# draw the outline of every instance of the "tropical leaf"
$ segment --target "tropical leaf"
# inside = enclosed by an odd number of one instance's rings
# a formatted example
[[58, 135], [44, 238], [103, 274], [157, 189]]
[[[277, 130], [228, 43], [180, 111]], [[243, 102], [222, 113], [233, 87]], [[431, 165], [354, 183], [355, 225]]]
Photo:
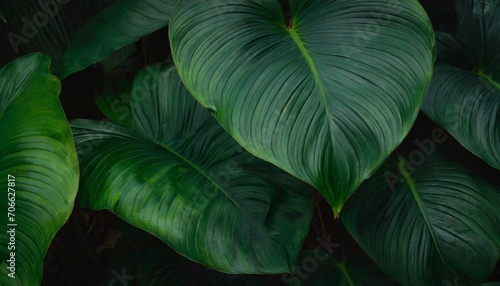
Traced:
[[[45, 254], [53, 237], [69, 217], [73, 207], [78, 185], [78, 162], [70, 128], [58, 99], [60, 84], [57, 78], [49, 73], [50, 59], [40, 54], [33, 54], [19, 59], [3, 67], [0, 71], [0, 128], [2, 132], [0, 139], [0, 184], [2, 192], [0, 213], [1, 217], [0, 230], [0, 285], [40, 285], [42, 278], [42, 267]], [[9, 269], [11, 262], [7, 262], [11, 255], [15, 252], [15, 267]], [[15, 280], [10, 274], [15, 269]]]
[[5, 20], [8, 24], [4, 26], [6, 29], [2, 34], [7, 35], [5, 39], [0, 40], [1, 60], [8, 62], [20, 56], [34, 52], [40, 52], [49, 56], [53, 65], [58, 63], [65, 49], [67, 48], [74, 36], [81, 26], [94, 16], [94, 14], [108, 6], [113, 0], [83, 0], [79, 1], [59, 0], [41, 0], [37, 1], [29, 0], [6, 0], [0, 2], [0, 8], [4, 14]]
[[433, 121], [442, 126], [449, 132], [467, 149], [495, 168], [500, 169], [500, 39], [500, 1], [496, 0], [481, 1], [471, 0], [462, 0], [457, 2], [457, 13], [460, 20], [457, 35], [438, 33], [438, 57], [433, 78], [426, 95], [422, 109]]
[[132, 118], [131, 113], [130, 98], [132, 87], [132, 83], [134, 76], [137, 72], [132, 65], [132, 67], [117, 68], [107, 75], [106, 84], [103, 88], [102, 92], [95, 98], [96, 103], [103, 114], [114, 122], [121, 125], [127, 125], [131, 123]]
[[84, 120], [73, 121], [72, 125], [82, 168], [79, 203], [94, 209], [108, 209], [126, 221], [159, 237], [179, 253], [210, 268], [228, 273], [279, 273], [287, 271], [295, 262], [306, 234], [312, 214], [312, 192], [308, 187], [275, 167], [256, 158], [245, 151], [229, 136], [209, 113], [191, 97], [181, 82], [175, 68], [155, 64], [140, 72], [135, 78], [130, 101], [132, 115], [129, 126], [123, 127], [113, 123]]
[[135, 43], [128, 45], [117, 50], [99, 63], [102, 65], [105, 74], [109, 74], [112, 70], [116, 68], [125, 61], [129, 57], [137, 52], [137, 48], [135, 44]]
[[118, 0], [98, 15], [87, 25], [81, 28], [69, 48], [65, 52], [61, 61], [57, 67], [56, 72], [60, 78], [64, 78], [70, 74], [76, 72], [104, 59], [115, 51], [121, 48], [131, 44], [143, 37], [167, 25], [170, 17], [171, 12], [177, 0]]
[[470, 285], [483, 279], [492, 272], [500, 256], [500, 183], [459, 164], [449, 156], [437, 151], [426, 157], [424, 163], [413, 166], [401, 158], [398, 162], [390, 160], [371, 178], [365, 182], [346, 204], [342, 218], [342, 222], [362, 248], [394, 280], [405, 285], [446, 285], [442, 281], [457, 281], [461, 284]]
[[368, 0], [294, 0], [290, 1], [291, 19], [287, 24], [278, 1], [236, 0], [180, 0], [173, 11], [169, 31], [173, 58], [183, 81], [196, 99], [211, 111], [228, 132], [248, 151], [258, 157], [270, 162], [319, 189], [331, 205], [336, 216], [347, 199], [402, 141], [414, 122], [431, 75], [433, 60], [434, 39], [431, 24], [425, 12], [417, 1], [410, 0], [397, 2]]

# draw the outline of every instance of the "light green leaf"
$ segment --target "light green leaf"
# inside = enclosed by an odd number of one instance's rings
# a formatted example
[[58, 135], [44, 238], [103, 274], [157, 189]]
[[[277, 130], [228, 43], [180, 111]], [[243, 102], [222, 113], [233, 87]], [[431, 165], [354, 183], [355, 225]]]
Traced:
[[155, 64], [140, 72], [135, 78], [130, 101], [132, 117], [126, 129], [113, 123], [84, 120], [73, 121], [72, 125], [79, 154], [82, 173], [80, 204], [95, 209], [107, 209], [115, 213], [128, 222], [159, 237], [179, 253], [210, 268], [228, 273], [279, 273], [287, 271], [295, 262], [307, 231], [312, 214], [312, 192], [308, 187], [275, 167], [256, 158], [245, 151], [228, 135], [211, 115], [189, 95], [179, 78], [175, 68]]
[[445, 285], [443, 281], [457, 281], [461, 284], [471, 285], [475, 282], [479, 282], [492, 272], [500, 256], [500, 181], [480, 175], [457, 163], [448, 156], [437, 152], [429, 156], [420, 166], [409, 166], [404, 161], [396, 162], [389, 160], [373, 177], [366, 181], [347, 203], [341, 217], [345, 226], [368, 255], [394, 280], [405, 285]]
[[56, 69], [56, 73], [60, 78], [64, 78], [73, 73], [81, 70], [91, 65], [104, 59], [115, 51], [121, 48], [131, 44], [143, 37], [167, 25], [170, 17], [171, 12], [177, 0], [118, 0], [98, 15], [87, 25], [81, 28], [68, 49], [64, 53], [61, 61]]
[[459, 19], [458, 35], [438, 33], [438, 60], [433, 78], [426, 95], [422, 109], [432, 120], [443, 127], [450, 133], [467, 149], [495, 168], [500, 169], [500, 21], [500, 1], [496, 0], [481, 1], [475, 0], [462, 0], [457, 2], [457, 12]]
[[413, 124], [432, 71], [434, 40], [431, 24], [425, 12], [417, 1], [331, 0], [290, 0], [291, 22], [286, 24], [279, 1], [233, 0], [180, 0], [173, 11], [169, 31], [173, 58], [183, 81], [197, 100], [211, 111], [228, 132], [246, 149], [256, 156], [270, 162], [319, 189], [338, 215], [345, 201], [400, 143]]
[[[60, 83], [49, 71], [50, 62], [49, 58], [40, 54], [33, 54], [21, 58], [3, 67], [0, 71], [0, 129], [3, 133], [0, 137], [0, 187], [2, 195], [0, 199], [0, 285], [40, 285], [42, 278], [42, 267], [45, 254], [55, 234], [67, 220], [72, 210], [78, 186], [78, 162], [70, 128], [59, 102]], [[15, 252], [15, 279], [8, 276], [12, 269], [8, 270], [10, 254]], [[15, 245], [12, 238], [13, 228], [15, 228]], [[12, 212], [8, 213], [10, 203]], [[9, 226], [10, 222], [17, 225]]]

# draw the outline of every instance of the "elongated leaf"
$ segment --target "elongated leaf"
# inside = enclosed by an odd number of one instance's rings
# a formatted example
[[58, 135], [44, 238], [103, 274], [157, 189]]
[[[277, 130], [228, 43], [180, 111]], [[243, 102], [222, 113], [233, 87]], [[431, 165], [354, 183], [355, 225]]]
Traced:
[[[0, 70], [0, 129], [3, 133], [0, 137], [0, 186], [2, 195], [0, 199], [0, 285], [39, 285], [41, 281], [43, 260], [51, 240], [70, 215], [78, 187], [78, 168], [76, 152], [69, 126], [58, 100], [60, 85], [59, 80], [49, 73], [50, 59], [40, 54], [33, 54], [19, 59], [7, 65]], [[15, 253], [14, 268], [8, 269], [12, 264], [6, 260], [11, 257], [11, 253]], [[14, 279], [11, 273], [15, 268]]]
[[170, 17], [171, 12], [177, 0], [119, 0], [103, 11], [79, 31], [68, 50], [64, 53], [61, 61], [56, 70], [58, 76], [62, 78], [102, 60], [117, 50], [133, 43], [145, 36], [167, 25]]
[[446, 285], [443, 281], [457, 281], [461, 284], [470, 285], [483, 279], [492, 271], [500, 256], [500, 184], [477, 174], [453, 161], [447, 156], [437, 152], [428, 157], [420, 166], [410, 166], [404, 161], [397, 162], [389, 161], [371, 178], [365, 182], [346, 204], [342, 219], [343, 223], [367, 254], [373, 258], [381, 268], [396, 281], [405, 285]]
[[57, 65], [64, 51], [68, 46], [75, 35], [82, 25], [90, 20], [96, 12], [100, 11], [115, 0], [81, 0], [77, 1], [63, 0], [5, 0], [0, 2], [0, 7], [4, 13], [5, 21], [7, 22], [6, 41], [0, 41], [0, 60], [8, 62], [20, 56], [34, 52], [40, 52], [49, 56], [53, 65]]
[[275, 167], [256, 158], [246, 152], [229, 136], [209, 113], [191, 97], [181, 82], [175, 69], [154, 65], [139, 73], [135, 78], [130, 103], [133, 118], [127, 128], [108, 122], [79, 120], [72, 123], [76, 142], [81, 158], [82, 178], [80, 204], [95, 209], [109, 209], [128, 222], [159, 237], [179, 253], [210, 268], [229, 273], [278, 273], [286, 271], [295, 263], [312, 215], [312, 193], [307, 187]]
[[278, 166], [319, 189], [338, 215], [344, 202], [354, 191], [394, 149], [408, 132], [414, 121], [425, 89], [431, 76], [434, 40], [431, 25], [418, 1], [318, 0], [290, 0], [291, 22], [286, 24], [279, 1], [237, 0], [180, 0], [174, 9], [169, 30], [173, 58], [183, 81], [197, 100], [211, 111], [228, 132], [246, 149], [254, 155]]
[[442, 126], [449, 132], [467, 149], [495, 168], [500, 169], [500, 21], [500, 0], [460, 0], [457, 5], [457, 13], [459, 17], [459, 26], [457, 35], [443, 34], [438, 34], [438, 60], [432, 82], [428, 89], [422, 109], [433, 121]]

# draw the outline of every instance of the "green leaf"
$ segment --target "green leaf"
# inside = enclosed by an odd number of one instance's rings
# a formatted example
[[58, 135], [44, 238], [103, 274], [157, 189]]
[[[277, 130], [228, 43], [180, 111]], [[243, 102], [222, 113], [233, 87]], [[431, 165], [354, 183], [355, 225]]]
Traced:
[[371, 178], [365, 182], [346, 204], [342, 218], [342, 222], [366, 253], [391, 277], [396, 281], [408, 285], [443, 285], [442, 281], [458, 281], [462, 284], [470, 285], [485, 278], [494, 268], [500, 256], [500, 183], [459, 164], [446, 155], [436, 152], [431, 155], [419, 166], [410, 166], [403, 160], [396, 162], [390, 160]]
[[121, 48], [131, 44], [143, 37], [167, 25], [170, 18], [171, 12], [177, 0], [118, 0], [98, 15], [87, 25], [81, 28], [68, 49], [64, 53], [61, 61], [56, 69], [56, 73], [60, 78], [64, 78], [73, 73], [81, 70], [91, 65], [104, 59], [115, 51]]
[[[40, 285], [42, 278], [42, 269], [44, 257], [50, 243], [55, 234], [67, 220], [72, 210], [78, 186], [78, 162], [70, 128], [59, 102], [60, 82], [49, 71], [50, 62], [49, 58], [40, 54], [33, 54], [21, 58], [3, 67], [0, 71], [0, 128], [2, 132], [0, 139], [0, 186], [2, 195], [0, 199], [0, 285]], [[11, 265], [5, 261], [15, 252], [15, 280], [7, 275], [11, 272], [6, 268]], [[7, 231], [11, 231], [15, 227], [15, 244]], [[12, 204], [11, 216], [8, 212], [9, 203]], [[17, 225], [11, 227], [10, 222]], [[8, 220], [8, 216], [15, 220]]]
[[8, 62], [22, 55], [34, 52], [40, 52], [49, 56], [53, 65], [57, 65], [65, 49], [67, 48], [74, 36], [81, 26], [88, 22], [96, 12], [100, 11], [114, 0], [90, 0], [80, 1], [58, 0], [9, 0], [0, 2], [0, 6], [7, 22], [6, 37], [7, 41], [0, 41], [0, 59]]
[[103, 114], [114, 122], [123, 125], [130, 124], [131, 118], [130, 94], [131, 94], [133, 76], [136, 73], [128, 69], [116, 69], [108, 77], [107, 83], [100, 94], [95, 99], [96, 103]]
[[320, 0], [290, 0], [291, 22], [286, 24], [279, 1], [230, 0], [180, 0], [174, 9], [169, 30], [173, 58], [183, 81], [196, 99], [211, 111], [228, 132], [246, 149], [256, 156], [270, 162], [319, 189], [338, 215], [345, 201], [400, 143], [411, 128], [421, 104], [423, 93], [430, 79], [433, 61], [434, 38], [431, 25], [425, 12], [417, 1], [403, 1], [345, 0], [340, 1]]
[[500, 1], [496, 0], [482, 1], [462, 0], [457, 3], [457, 13], [459, 17], [459, 27], [456, 35], [438, 33], [438, 57], [433, 78], [426, 95], [422, 109], [432, 120], [443, 127], [450, 133], [467, 149], [495, 168], [500, 170], [500, 114]]
[[119, 49], [99, 63], [101, 64], [105, 74], [109, 74], [112, 70], [116, 68], [125, 61], [129, 57], [137, 52], [137, 48], [135, 44], [135, 43], [128, 45]]
[[245, 151], [229, 136], [209, 113], [192, 98], [181, 82], [175, 68], [155, 65], [142, 70], [135, 78], [130, 101], [132, 116], [127, 128], [108, 122], [77, 120], [72, 123], [82, 170], [79, 203], [94, 209], [108, 209], [126, 221], [159, 237], [181, 254], [210, 268], [228, 273], [279, 273], [287, 271], [295, 262], [307, 231], [312, 214], [312, 193], [309, 188], [277, 168], [254, 157]]

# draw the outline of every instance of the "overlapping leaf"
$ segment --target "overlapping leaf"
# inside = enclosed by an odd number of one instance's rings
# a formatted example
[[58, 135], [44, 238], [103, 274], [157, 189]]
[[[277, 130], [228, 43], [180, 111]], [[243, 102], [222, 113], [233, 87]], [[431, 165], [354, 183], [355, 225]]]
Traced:
[[432, 28], [426, 14], [417, 1], [327, 0], [290, 0], [291, 20], [286, 24], [279, 1], [237, 0], [180, 0], [173, 11], [169, 29], [173, 58], [183, 81], [197, 100], [211, 111], [228, 132], [249, 152], [276, 165], [319, 189], [338, 215], [344, 202], [354, 191], [400, 143], [413, 124], [432, 71], [434, 41]]
[[22, 55], [34, 52], [40, 52], [50, 57], [52, 64], [57, 65], [64, 51], [68, 46], [81, 26], [88, 22], [95, 14], [103, 9], [115, 0], [83, 0], [79, 1], [59, 0], [42, 0], [38, 1], [28, 0], [6, 0], [0, 2], [0, 7], [4, 15], [4, 20], [7, 24], [4, 31], [6, 36], [5, 40], [0, 41], [0, 60], [8, 62]]
[[466, 148], [495, 168], [500, 169], [500, 4], [499, 0], [459, 0], [457, 4], [457, 12], [459, 19], [458, 33], [454, 35], [438, 33], [438, 57], [433, 78], [426, 95], [422, 109], [431, 119], [446, 129]]
[[312, 193], [306, 186], [277, 168], [254, 157], [245, 151], [229, 136], [209, 113], [191, 97], [181, 82], [175, 68], [154, 65], [140, 72], [135, 78], [130, 103], [132, 113], [130, 122], [125, 128], [114, 123], [79, 120], [72, 123], [81, 164], [82, 178], [80, 204], [97, 209], [109, 209], [128, 222], [157, 236], [182, 255], [216, 270], [229, 273], [282, 273], [295, 263], [312, 214]]
[[83, 69], [93, 64], [102, 60], [117, 50], [135, 42], [141, 38], [167, 25], [170, 17], [171, 12], [177, 0], [118, 0], [98, 15], [87, 25], [81, 28], [68, 49], [63, 55], [62, 59], [57, 68], [57, 73], [59, 77], [64, 78], [70, 74]]
[[346, 204], [342, 219], [343, 223], [367, 254], [373, 258], [382, 269], [396, 281], [405, 285], [440, 285], [446, 282], [459, 281], [459, 285], [463, 284], [470, 285], [483, 279], [493, 270], [500, 256], [500, 184], [489, 178], [478, 174], [460, 165], [447, 156], [440, 153], [434, 153], [418, 166], [409, 166], [403, 161], [397, 163], [389, 161], [371, 178], [365, 182]]
[[[0, 209], [0, 285], [40, 285], [42, 278], [42, 267], [45, 254], [53, 237], [69, 217], [72, 210], [78, 186], [78, 163], [70, 128], [58, 99], [61, 83], [49, 72], [50, 60], [40, 54], [33, 54], [19, 59], [7, 65], [0, 70], [0, 129], [3, 133], [0, 137], [0, 184], [1, 188]], [[12, 264], [6, 260], [11, 257], [11, 253], [15, 254], [14, 269], [8, 269]], [[8, 275], [15, 269], [14, 278]], [[9, 176], [12, 180], [9, 186]]]

